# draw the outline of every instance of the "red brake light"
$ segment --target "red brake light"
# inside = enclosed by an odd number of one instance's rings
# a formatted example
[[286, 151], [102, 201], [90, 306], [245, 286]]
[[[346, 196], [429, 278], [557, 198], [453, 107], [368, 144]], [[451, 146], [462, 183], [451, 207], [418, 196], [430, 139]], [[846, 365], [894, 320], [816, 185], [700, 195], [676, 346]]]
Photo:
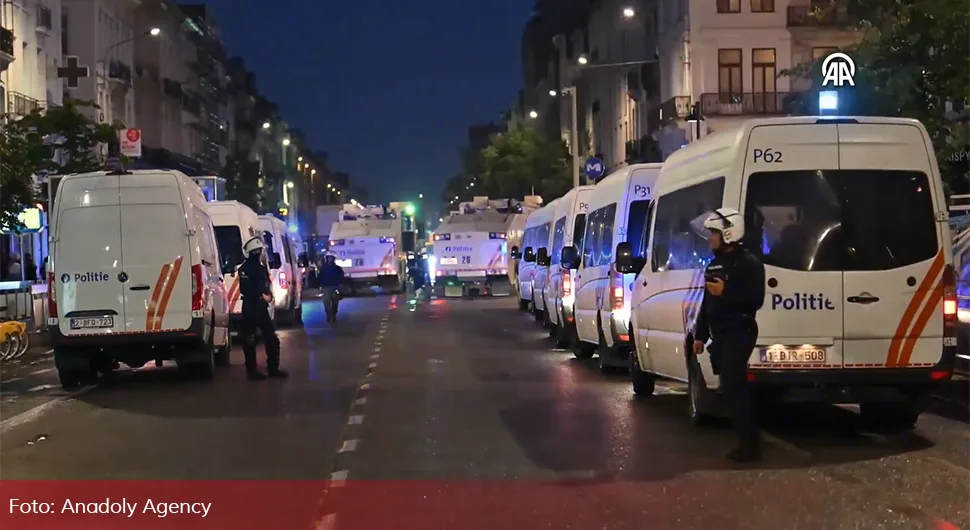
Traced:
[[288, 288], [288, 278], [286, 273], [282, 271], [280, 271], [278, 275], [278, 279], [280, 287], [284, 289]]
[[198, 264], [191, 267], [192, 285], [192, 311], [199, 311], [203, 310], [204, 304], [204, 295], [203, 282], [202, 265]]
[[623, 308], [624, 302], [623, 274], [615, 273], [611, 278], [611, 291], [610, 289], [611, 306], [613, 310], [618, 310]]
[[942, 278], [943, 300], [943, 308], [944, 324], [947, 328], [951, 328], [955, 329], [957, 322], [958, 305], [956, 291], [956, 274], [953, 265], [947, 265], [944, 269]]
[[48, 272], [48, 318], [58, 318], [58, 311], [55, 293], [55, 274], [52, 272]]
[[562, 278], [562, 288], [563, 296], [570, 296], [572, 288], [570, 271], [564, 271]]

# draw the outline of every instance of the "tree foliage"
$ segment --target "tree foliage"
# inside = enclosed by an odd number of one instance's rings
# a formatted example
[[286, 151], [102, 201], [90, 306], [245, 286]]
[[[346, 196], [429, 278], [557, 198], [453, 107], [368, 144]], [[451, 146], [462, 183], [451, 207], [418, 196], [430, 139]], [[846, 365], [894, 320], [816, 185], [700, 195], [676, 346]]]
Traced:
[[[970, 93], [970, 18], [966, 0], [841, 0], [815, 13], [816, 17], [832, 19], [836, 17], [856, 21], [863, 38], [858, 44], [845, 50], [856, 64], [855, 89], [841, 93], [844, 107], [851, 108], [854, 115], [902, 116], [918, 119], [926, 126], [935, 148], [943, 177], [950, 187], [965, 187], [968, 177], [966, 163], [969, 138], [967, 124], [955, 121], [953, 114], [947, 115], [947, 104], [962, 106]], [[810, 106], [817, 101], [816, 92], [821, 83], [821, 60], [804, 64], [781, 74], [792, 76], [808, 76], [817, 81], [815, 91], [802, 100]]]
[[35, 110], [28, 115], [19, 119], [9, 116], [3, 117], [8, 121], [0, 130], [0, 209], [0, 226], [8, 226], [16, 230], [20, 225], [17, 217], [25, 209], [31, 207], [37, 201], [46, 201], [46, 186], [35, 189], [33, 177], [38, 174], [67, 174], [94, 171], [101, 167], [102, 163], [98, 149], [99, 145], [115, 141], [122, 124], [100, 124], [91, 119], [84, 111], [99, 108], [94, 103], [67, 99], [64, 105]]
[[228, 199], [238, 201], [257, 211], [262, 211], [265, 202], [262, 191], [259, 185], [260, 173], [259, 163], [250, 160], [245, 152], [238, 152], [228, 157], [225, 165], [218, 175], [226, 180], [226, 192]]

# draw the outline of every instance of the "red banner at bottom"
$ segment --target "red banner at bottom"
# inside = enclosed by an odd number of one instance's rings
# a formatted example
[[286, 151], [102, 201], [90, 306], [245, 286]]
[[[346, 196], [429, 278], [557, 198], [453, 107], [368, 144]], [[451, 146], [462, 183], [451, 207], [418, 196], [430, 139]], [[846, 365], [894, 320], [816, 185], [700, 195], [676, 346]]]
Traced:
[[[812, 495], [811, 484], [798, 485], [786, 480], [786, 490], [803, 492], [794, 503], [784, 495], [755, 492], [721, 478], [694, 476], [642, 482], [584, 480], [543, 482], [511, 481], [350, 481], [332, 484], [325, 481], [0, 481], [0, 528], [24, 530], [96, 529], [183, 530], [373, 530], [386, 528], [396, 530], [529, 530], [553, 528], [630, 530], [740, 528], [783, 530], [814, 523], [816, 528], [830, 527], [834, 521], [867, 517], [864, 512], [838, 513], [827, 494]], [[966, 512], [929, 517], [921, 527], [957, 530], [942, 519], [961, 521]]]

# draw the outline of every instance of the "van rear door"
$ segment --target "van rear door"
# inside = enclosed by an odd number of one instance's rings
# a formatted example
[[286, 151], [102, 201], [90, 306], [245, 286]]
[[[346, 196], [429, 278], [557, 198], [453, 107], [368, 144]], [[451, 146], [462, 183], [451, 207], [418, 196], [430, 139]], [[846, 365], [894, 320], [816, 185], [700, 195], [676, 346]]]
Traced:
[[846, 248], [844, 281], [845, 303], [844, 363], [846, 368], [901, 367], [934, 366], [941, 360], [943, 345], [942, 276], [945, 267], [943, 221], [937, 221], [937, 211], [945, 211], [942, 190], [935, 178], [921, 129], [903, 124], [838, 124], [840, 144], [840, 170], [834, 179], [843, 190], [842, 236]]
[[835, 124], [786, 124], [755, 127], [750, 134], [745, 163], [746, 178], [742, 192], [746, 231], [745, 246], [761, 256], [765, 267], [767, 285], [764, 308], [758, 313], [759, 330], [758, 349], [749, 361], [752, 367], [776, 369], [837, 368], [842, 367], [843, 299], [842, 249], [836, 237], [841, 221], [840, 195], [820, 176], [826, 170], [838, 170], [838, 130]]
[[120, 208], [118, 204], [118, 176], [107, 175], [67, 180], [60, 192], [65, 205], [57, 219], [54, 262], [56, 300], [61, 313], [58, 323], [60, 333], [65, 336], [120, 333], [125, 330], [124, 316], [126, 312], [122, 284], [118, 276], [123, 270]]
[[158, 175], [158, 186], [149, 186], [143, 181], [128, 187], [122, 186], [122, 205], [121, 210], [123, 253], [126, 273], [128, 278], [124, 292], [126, 307], [126, 328], [128, 332], [153, 332], [183, 330], [190, 328], [192, 315], [192, 259], [186, 222], [179, 191], [174, 177], [167, 175]]

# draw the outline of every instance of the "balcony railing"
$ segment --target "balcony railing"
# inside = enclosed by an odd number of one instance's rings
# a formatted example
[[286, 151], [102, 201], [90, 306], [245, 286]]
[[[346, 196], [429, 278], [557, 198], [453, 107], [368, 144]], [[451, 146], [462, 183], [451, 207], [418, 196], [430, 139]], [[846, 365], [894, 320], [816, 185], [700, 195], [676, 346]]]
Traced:
[[14, 116], [23, 117], [28, 115], [35, 110], [41, 108], [41, 102], [38, 100], [17, 92], [12, 91], [8, 93], [8, 113]]
[[837, 7], [832, 8], [822, 7], [817, 7], [810, 5], [795, 5], [787, 7], [787, 27], [845, 27], [852, 26], [856, 23], [843, 8]]
[[784, 115], [790, 113], [790, 107], [787, 103], [793, 95], [788, 92], [767, 92], [765, 93], [745, 93], [729, 94], [707, 93], [701, 95], [700, 109], [703, 116], [733, 116], [756, 115]]
[[53, 28], [53, 18], [51, 9], [40, 4], [37, 8], [37, 12], [36, 27], [40, 30], [48, 32], [51, 32]]
[[0, 53], [3, 53], [12, 57], [14, 56], [14, 44], [15, 38], [13, 32], [8, 29], [0, 27]]
[[130, 66], [120, 61], [113, 60], [109, 63], [108, 74], [108, 78], [120, 81], [126, 84], [131, 84], [132, 80], [132, 72]]
[[163, 93], [168, 96], [172, 98], [181, 100], [183, 93], [181, 84], [173, 80], [168, 78], [163, 78]]

